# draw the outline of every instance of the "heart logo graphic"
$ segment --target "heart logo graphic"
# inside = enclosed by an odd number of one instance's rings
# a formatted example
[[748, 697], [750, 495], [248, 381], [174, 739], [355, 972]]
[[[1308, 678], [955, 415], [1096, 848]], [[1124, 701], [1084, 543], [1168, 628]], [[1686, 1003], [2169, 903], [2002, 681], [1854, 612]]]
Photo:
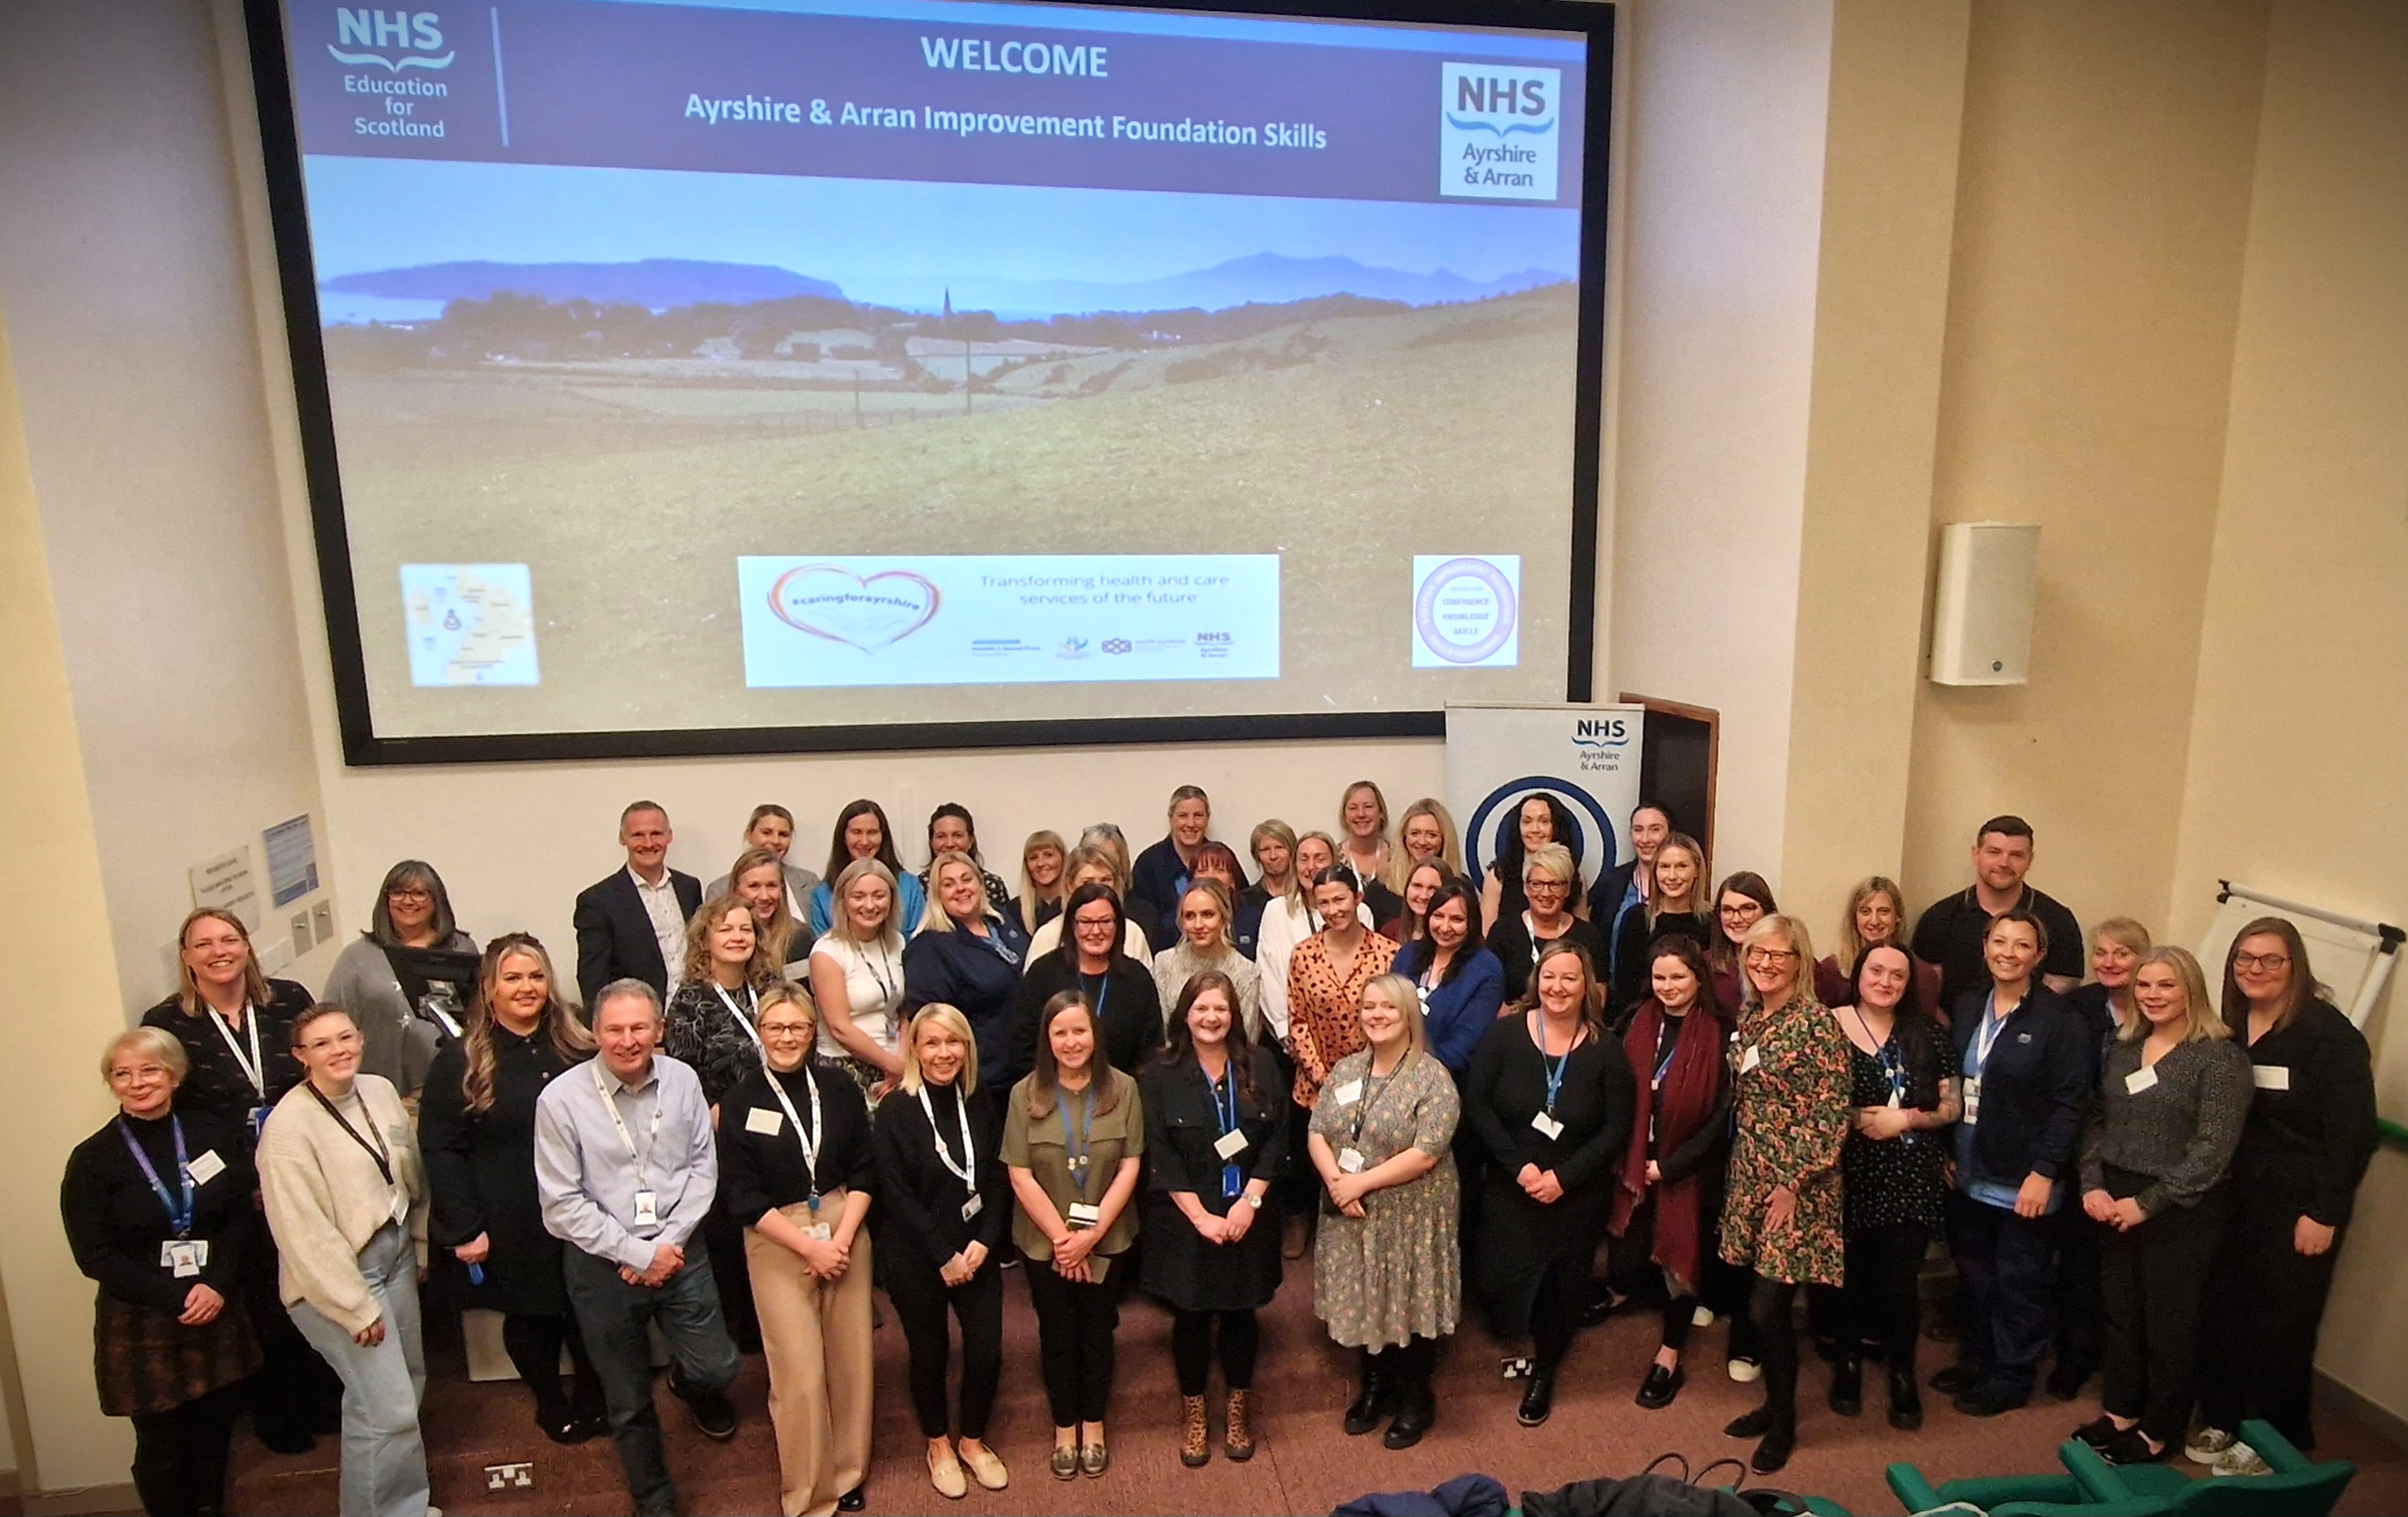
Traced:
[[936, 584], [917, 572], [891, 569], [864, 576], [836, 564], [809, 564], [788, 571], [774, 582], [768, 596], [773, 615], [798, 631], [870, 653], [892, 645], [926, 625], [937, 615], [941, 598]]

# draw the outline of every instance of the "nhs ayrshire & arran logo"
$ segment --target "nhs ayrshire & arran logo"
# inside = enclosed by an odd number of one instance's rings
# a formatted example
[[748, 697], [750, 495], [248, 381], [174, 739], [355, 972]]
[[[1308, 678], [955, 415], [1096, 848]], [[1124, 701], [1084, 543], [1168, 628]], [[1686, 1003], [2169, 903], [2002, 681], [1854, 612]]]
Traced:
[[1561, 70], [1494, 64], [1447, 62], [1442, 65], [1440, 144], [1440, 194], [1447, 196], [1553, 200], [1558, 196], [1558, 147], [1561, 119]]
[[457, 55], [446, 47], [438, 13], [348, 8], [339, 8], [335, 10], [337, 38], [328, 48], [334, 60], [349, 66], [378, 66], [396, 74], [411, 69], [437, 70], [450, 67]]

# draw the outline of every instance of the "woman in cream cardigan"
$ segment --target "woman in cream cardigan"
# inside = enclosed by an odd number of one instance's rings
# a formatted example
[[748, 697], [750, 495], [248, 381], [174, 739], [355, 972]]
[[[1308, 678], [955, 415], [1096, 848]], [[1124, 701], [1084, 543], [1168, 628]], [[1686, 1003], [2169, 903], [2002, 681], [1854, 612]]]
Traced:
[[320, 1003], [297, 1014], [291, 1028], [293, 1052], [306, 1078], [278, 1102], [264, 1124], [257, 1157], [265, 1210], [281, 1256], [280, 1295], [298, 1329], [344, 1381], [340, 1509], [343, 1517], [427, 1517], [430, 1490], [417, 1407], [424, 1389], [415, 1236], [424, 1232], [427, 1191], [411, 1122], [391, 1082], [359, 1071], [363, 1037], [348, 1012]]

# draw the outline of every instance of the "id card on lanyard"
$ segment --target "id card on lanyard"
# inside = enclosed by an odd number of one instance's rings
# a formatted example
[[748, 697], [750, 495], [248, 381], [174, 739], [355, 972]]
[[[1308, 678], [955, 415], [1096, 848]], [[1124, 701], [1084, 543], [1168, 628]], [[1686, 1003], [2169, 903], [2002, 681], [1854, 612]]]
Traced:
[[601, 1061], [597, 1059], [587, 1064], [597, 1093], [635, 1164], [634, 1177], [637, 1186], [633, 1197], [634, 1224], [639, 1226], [658, 1226], [659, 1219], [656, 1193], [644, 1185], [645, 1175], [663, 1121], [663, 1102], [657, 1091], [645, 1148], [639, 1151], [611, 1095], [600, 1065]]
[[822, 1202], [819, 1156], [824, 1138], [822, 1104], [818, 1083], [805, 1066], [803, 1078], [808, 1093], [811, 1120], [807, 1130], [801, 1120], [795, 1105], [774, 1070], [766, 1073], [767, 1082], [798, 1137], [810, 1176], [810, 1189], [806, 1197], [806, 1206], [813, 1219], [807, 1233], [824, 1242], [832, 1236], [829, 1225], [818, 1219]]
[[1967, 1125], [1977, 1125], [1982, 1079], [1990, 1056], [2006, 1023], [2014, 1014], [2011, 1010], [2005, 1018], [1994, 1016], [1994, 991], [1985, 997], [1982, 1018], [1975, 1030], [1972, 1040], [1973, 1068], [1964, 1072], [1960, 1120]]
[[1528, 1014], [1535, 1021], [1535, 1038], [1545, 1068], [1546, 1090], [1544, 1109], [1533, 1116], [1530, 1126], [1550, 1141], [1560, 1137], [1565, 1126], [1553, 1114], [1568, 1069], [1570, 1054], [1580, 1042], [1580, 1033], [1576, 1031], [1562, 1056], [1551, 1056], [1546, 1053], [1544, 1012], [1535, 1011]]
[[956, 1100], [962, 1157], [958, 1165], [948, 1153], [938, 1132], [933, 1107], [924, 1083], [918, 1092], [918, 1099], [929, 1125], [937, 1156], [944, 1168], [962, 1182], [969, 1195], [959, 1210], [964, 1223], [974, 1220], [983, 1211], [983, 1201], [978, 1192], [975, 1180], [976, 1161], [973, 1133], [965, 1101], [957, 1092]]
[[248, 1048], [247, 1058], [244, 1045], [221, 1014], [212, 1006], [208, 1009], [208, 1014], [235, 1062], [255, 1094], [255, 1102], [246, 1111], [254, 1142], [258, 1138], [268, 1111], [267, 1087], [259, 1028], [258, 1010], [246, 1002], [243, 1015]]
[[1234, 1200], [1242, 1193], [1246, 1176], [1234, 1158], [1249, 1146], [1240, 1123], [1233, 1064], [1218, 1082], [1208, 1082], [1212, 1098], [1220, 1135], [1214, 1146], [1215, 1154], [1223, 1159], [1222, 1183], [1224, 1200]]
[[161, 1267], [169, 1270], [174, 1279], [196, 1278], [208, 1262], [209, 1242], [190, 1238], [196, 1216], [196, 1182], [190, 1166], [180, 1117], [170, 1116], [177, 1170], [180, 1184], [180, 1201], [169, 1189], [122, 1115], [116, 1124], [151, 1189], [164, 1209], [175, 1236], [161, 1243]]

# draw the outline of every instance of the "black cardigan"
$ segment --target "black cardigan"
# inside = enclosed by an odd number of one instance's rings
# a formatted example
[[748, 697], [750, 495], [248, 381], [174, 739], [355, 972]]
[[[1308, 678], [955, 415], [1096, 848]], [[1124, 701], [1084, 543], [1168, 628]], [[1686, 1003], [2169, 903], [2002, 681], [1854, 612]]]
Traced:
[[873, 1138], [878, 1201], [873, 1214], [877, 1225], [883, 1267], [936, 1269], [976, 1240], [992, 1255], [1000, 1251], [1012, 1207], [1011, 1192], [1000, 1153], [1003, 1122], [995, 1087], [983, 1082], [968, 1102], [981, 1209], [974, 1219], [960, 1216], [971, 1188], [936, 1156], [939, 1141], [957, 1164], [960, 1161], [958, 1102], [954, 1086], [925, 1085], [936, 1122], [934, 1133], [915, 1094], [898, 1089], [881, 1103], [875, 1117]]
[[1651, 929], [1647, 918], [1647, 905], [1634, 906], [1621, 921], [1613, 943], [1610, 1005], [1617, 1026], [1627, 1021], [1626, 1014], [1653, 995], [1652, 975], [1653, 962], [1646, 950], [1656, 941], [1667, 936], [1686, 937], [1697, 945], [1702, 955], [1711, 943], [1713, 924], [1705, 915], [1685, 912], [1664, 912]]
[[[875, 1194], [876, 1177], [870, 1112], [858, 1085], [843, 1070], [806, 1063], [793, 1071], [777, 1075], [758, 1065], [722, 1096], [718, 1134], [719, 1167], [718, 1202], [723, 1213], [747, 1225], [755, 1224], [768, 1212], [838, 1187]], [[769, 1082], [778, 1081], [804, 1124], [811, 1121], [809, 1085], [818, 1087], [824, 1129], [820, 1137], [820, 1162], [816, 1175]], [[754, 1131], [756, 1112], [775, 1118], [775, 1133]]]
[[[1224, 1161], [1213, 1151], [1222, 1131], [1215, 1095], [1199, 1064], [1192, 1056], [1175, 1065], [1160, 1059], [1148, 1063], [1139, 1082], [1147, 1127], [1148, 1189], [1159, 1195], [1192, 1191], [1207, 1212], [1225, 1216], [1236, 1201], [1224, 1196], [1221, 1179]], [[1293, 1125], [1286, 1117], [1292, 1107], [1289, 1080], [1266, 1048], [1233, 1041], [1229, 1048], [1231, 1059], [1247, 1059], [1256, 1086], [1256, 1100], [1237, 1100], [1239, 1124], [1249, 1143], [1233, 1160], [1247, 1179], [1280, 1180], [1290, 1172]]]
[[2355, 1192], [2379, 1141], [2370, 1052], [2365, 1036], [2337, 1008], [2318, 998], [2301, 1006], [2290, 1023], [2247, 1045], [2256, 1084], [2243, 1134], [2232, 1166], [2236, 1195], [2247, 1207], [2277, 1206], [2338, 1229], [2351, 1219]]
[[[1520, 999], [1526, 992], [1535, 967], [1535, 947], [1518, 912], [1509, 917], [1502, 915], [1485, 940], [1485, 946], [1497, 956], [1503, 970], [1507, 1004]], [[1581, 946], [1590, 957], [1592, 966], [1601, 979], [1607, 973], [1607, 945], [1595, 924], [1572, 917], [1569, 928], [1552, 941], [1569, 941]]]
[[[192, 1285], [201, 1283], [232, 1301], [245, 1238], [250, 1230], [255, 1185], [246, 1123], [228, 1123], [202, 1112], [182, 1112], [180, 1116], [188, 1163], [213, 1151], [226, 1168], [195, 1185], [194, 1238], [209, 1241], [211, 1255], [199, 1277], [178, 1280], [161, 1264], [162, 1243], [176, 1235], [165, 1210], [127, 1147], [115, 1118], [79, 1144], [70, 1154], [60, 1190], [61, 1218], [76, 1267], [109, 1295], [124, 1303], [180, 1314]], [[127, 1117], [162, 1182], [180, 1203], [180, 1189], [170, 1121], [164, 1117], [150, 1121]]]
[[[1164, 1020], [1156, 985], [1145, 966], [1116, 951], [1107, 977], [1098, 1021], [1099, 1041], [1110, 1064], [1133, 1078], [1163, 1041]], [[1076, 968], [1076, 949], [1065, 946], [1034, 961], [1024, 977], [1014, 1015], [1008, 1069], [994, 1077], [982, 1067], [979, 1083], [1004, 1091], [1033, 1071], [1039, 1027], [1046, 1002], [1062, 990], [1086, 988]]]
[[[176, 1095], [176, 1109], [186, 1114], [206, 1114], [243, 1130], [242, 1142], [247, 1148], [253, 1139], [247, 1129], [247, 1113], [253, 1106], [271, 1106], [301, 1082], [302, 1072], [290, 1048], [292, 1021], [314, 999], [306, 987], [290, 980], [270, 980], [268, 1006], [255, 1009], [267, 1089], [263, 1101], [254, 1090], [205, 1007], [195, 1014], [187, 1014], [174, 995], [145, 1012], [142, 1024], [169, 1031], [184, 1047], [191, 1067]], [[246, 1030], [236, 1034], [248, 1056]]]
[[1635, 1101], [1635, 1079], [1619, 1038], [1594, 1030], [1569, 1053], [1553, 1114], [1564, 1129], [1558, 1137], [1543, 1137], [1532, 1124], [1535, 1115], [1545, 1109], [1547, 1060], [1528, 1035], [1527, 1014], [1508, 1014], [1484, 1035], [1463, 1087], [1463, 1111], [1497, 1171], [1510, 1179], [1527, 1163], [1553, 1172], [1568, 1194], [1592, 1185], [1610, 1191], [1610, 1170], [1631, 1136]]

